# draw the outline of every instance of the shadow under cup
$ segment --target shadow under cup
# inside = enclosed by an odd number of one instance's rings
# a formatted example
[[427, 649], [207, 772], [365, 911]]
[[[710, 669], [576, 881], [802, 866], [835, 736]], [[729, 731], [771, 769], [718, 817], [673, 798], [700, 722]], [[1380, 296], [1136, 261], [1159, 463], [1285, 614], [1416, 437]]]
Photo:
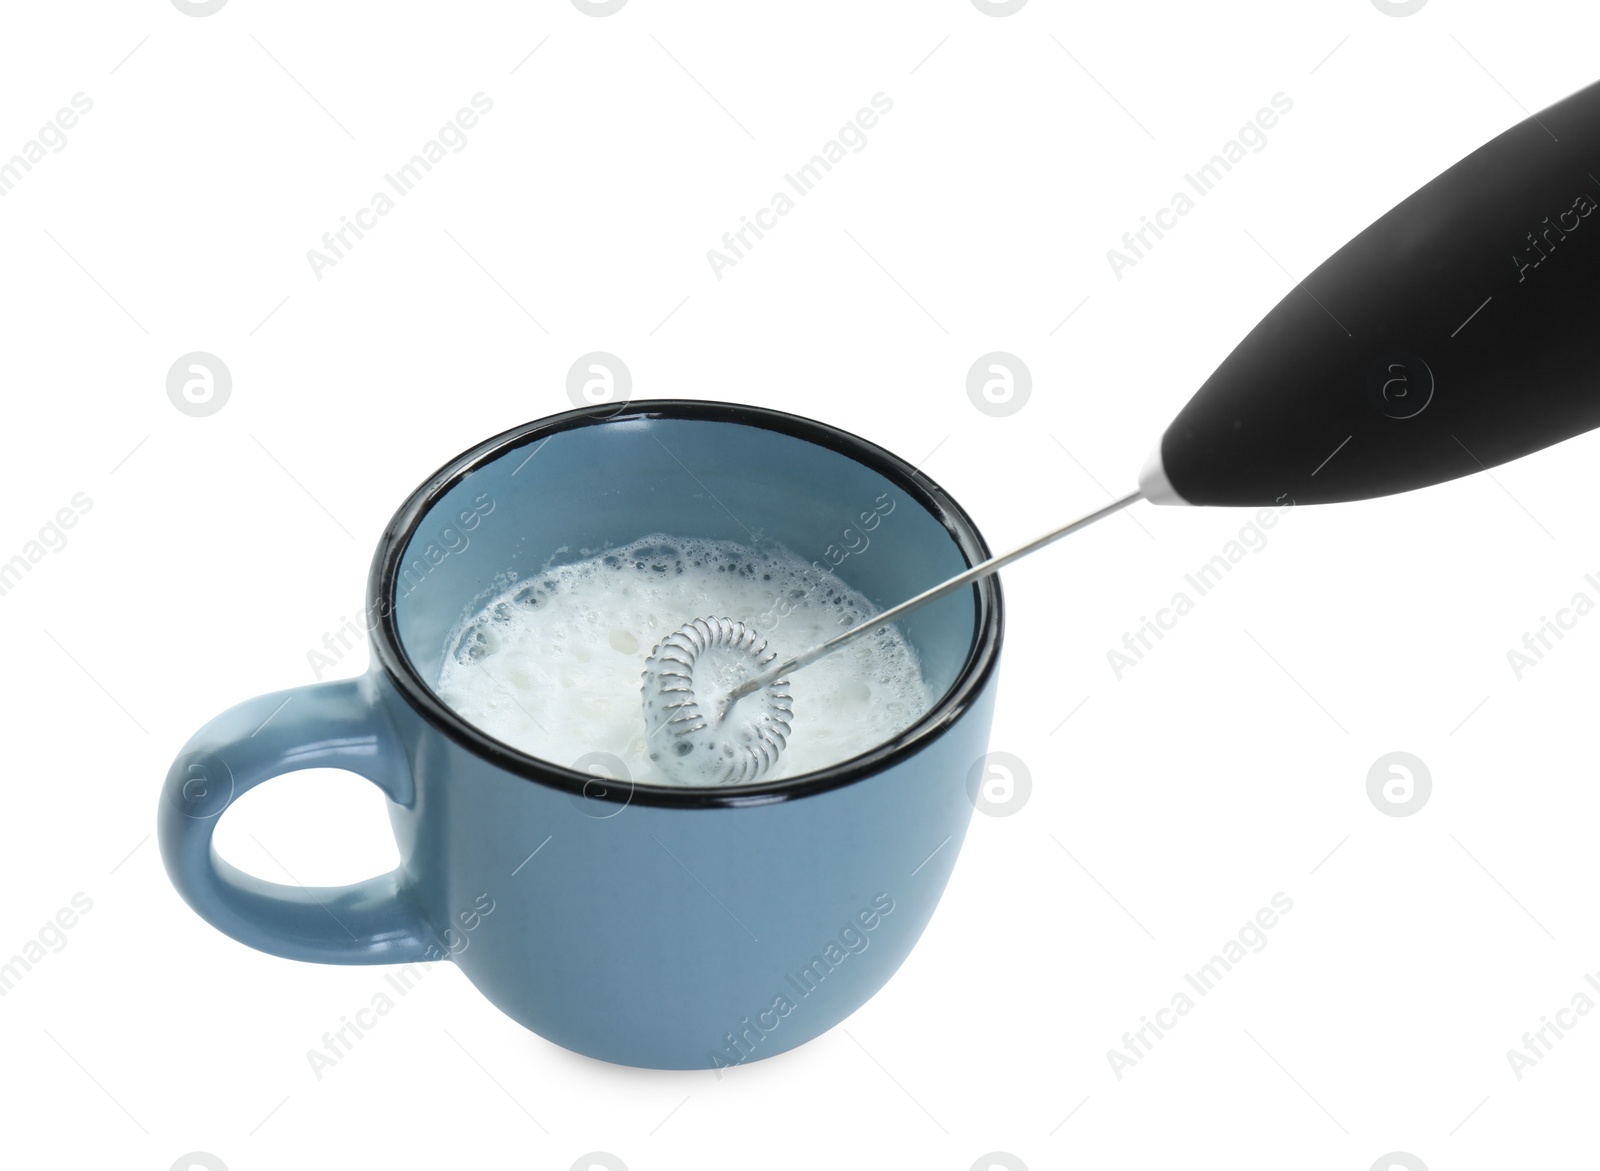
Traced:
[[[365, 676], [256, 697], [222, 713], [193, 736], [169, 772], [158, 822], [163, 855], [176, 888], [197, 912], [232, 937], [274, 954], [321, 962], [411, 964], [450, 958], [502, 1012], [560, 1046], [606, 1061], [653, 1068], [718, 1068], [775, 1055], [823, 1033], [859, 1007], [892, 976], [922, 933], [947, 882], [971, 818], [991, 719], [1002, 623], [999, 587], [992, 577], [910, 613], [900, 624], [938, 701], [911, 728], [860, 756], [818, 772], [742, 786], [696, 788], [613, 781], [516, 751], [459, 718], [432, 690], [462, 624], [513, 582], [654, 533], [784, 547], [834, 574], [884, 609], [988, 556], [981, 538], [956, 503], [904, 461], [845, 432], [789, 414], [738, 405], [672, 400], [631, 404], [609, 418], [580, 410], [522, 426], [467, 451], [420, 486], [383, 534], [367, 591], [374, 660]], [[393, 873], [347, 887], [305, 891], [255, 880], [214, 855], [211, 826], [237, 795], [286, 770], [319, 767], [351, 768], [384, 789], [402, 863]], [[405, 967], [390, 978], [407, 987], [426, 969]]]

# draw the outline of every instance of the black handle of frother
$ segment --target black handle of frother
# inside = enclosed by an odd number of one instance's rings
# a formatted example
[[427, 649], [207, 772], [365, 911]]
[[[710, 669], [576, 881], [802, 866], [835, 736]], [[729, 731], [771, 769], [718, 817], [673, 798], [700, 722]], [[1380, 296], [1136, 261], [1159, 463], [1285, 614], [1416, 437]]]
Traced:
[[1160, 444], [1161, 470], [1176, 495], [1191, 504], [1247, 505], [1338, 502], [1386, 495], [1438, 483], [1503, 463], [1600, 425], [1600, 119], [1600, 83], [1593, 84], [1512, 127], [1423, 186], [1351, 240], [1284, 297], [1223, 362], [1168, 427]]

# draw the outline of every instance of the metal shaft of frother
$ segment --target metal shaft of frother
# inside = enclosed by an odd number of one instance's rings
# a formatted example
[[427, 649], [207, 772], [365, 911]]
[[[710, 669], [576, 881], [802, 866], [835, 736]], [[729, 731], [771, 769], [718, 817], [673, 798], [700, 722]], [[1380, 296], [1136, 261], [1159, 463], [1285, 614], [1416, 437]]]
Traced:
[[727, 694], [722, 710], [724, 715], [733, 702], [820, 658], [853, 642], [897, 619], [904, 614], [994, 572], [1023, 557], [1095, 522], [1122, 510], [1143, 497], [1142, 489], [1130, 494], [1006, 553], [981, 562], [960, 574], [913, 597], [802, 653], [773, 666], [746, 680]]

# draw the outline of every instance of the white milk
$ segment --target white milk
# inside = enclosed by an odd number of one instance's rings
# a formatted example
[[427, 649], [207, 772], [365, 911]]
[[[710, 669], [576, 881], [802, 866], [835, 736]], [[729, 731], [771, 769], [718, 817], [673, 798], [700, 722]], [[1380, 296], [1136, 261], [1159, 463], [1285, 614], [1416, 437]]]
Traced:
[[[647, 657], [662, 639], [694, 617], [725, 617], [754, 626], [781, 660], [809, 648], [877, 613], [864, 597], [780, 547], [761, 552], [736, 543], [653, 535], [593, 559], [555, 568], [517, 583], [465, 623], [446, 658], [436, 690], [452, 709], [484, 732], [532, 755], [570, 767], [584, 755], [600, 751], [622, 759], [633, 781], [673, 784], [647, 757], [640, 677]], [[935, 700], [913, 651], [892, 625], [790, 674], [794, 713], [787, 748], [764, 780], [799, 775], [850, 759], [894, 737], [927, 712]]]

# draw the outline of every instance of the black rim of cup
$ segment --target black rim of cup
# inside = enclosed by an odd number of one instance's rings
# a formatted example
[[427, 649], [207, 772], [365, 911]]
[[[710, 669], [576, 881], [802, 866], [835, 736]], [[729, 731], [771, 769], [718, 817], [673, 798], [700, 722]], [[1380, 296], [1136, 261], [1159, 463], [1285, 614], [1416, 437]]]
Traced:
[[398, 691], [432, 726], [483, 759], [520, 777], [591, 800], [684, 808], [741, 806], [789, 800], [851, 784], [882, 771], [940, 738], [978, 697], [997, 664], [1003, 626], [1002, 600], [996, 576], [987, 577], [973, 585], [977, 618], [973, 642], [953, 684], [927, 713], [902, 733], [863, 754], [827, 768], [787, 778], [737, 786], [691, 787], [631, 782], [603, 783], [598, 777], [515, 749], [464, 720], [439, 698], [405, 653], [400, 641], [393, 599], [404, 553], [413, 534], [442, 496], [465, 477], [513, 450], [577, 427], [601, 426], [632, 419], [677, 419], [736, 423], [777, 431], [836, 451], [883, 475], [943, 524], [970, 565], [991, 555], [971, 519], [939, 485], [901, 458], [850, 432], [791, 413], [746, 405], [700, 400], [638, 400], [611, 414], [582, 408], [526, 423], [486, 440], [448, 462], [412, 493], [387, 526], [378, 545], [369, 577], [367, 604], [375, 658]]

